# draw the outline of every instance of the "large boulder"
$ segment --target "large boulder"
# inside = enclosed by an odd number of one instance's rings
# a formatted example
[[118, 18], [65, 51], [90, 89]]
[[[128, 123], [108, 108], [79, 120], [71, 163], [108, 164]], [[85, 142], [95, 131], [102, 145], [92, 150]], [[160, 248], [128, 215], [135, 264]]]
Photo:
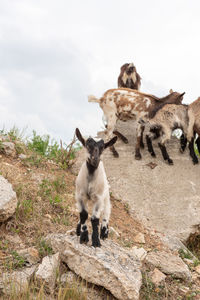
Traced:
[[89, 282], [103, 287], [111, 292], [117, 299], [128, 300], [139, 299], [139, 292], [142, 282], [142, 278], [140, 269], [141, 265], [140, 261], [126, 250], [121, 247], [112, 241], [111, 240], [101, 241], [102, 247], [100, 248], [95, 248], [88, 245], [80, 244], [78, 237], [64, 234], [51, 234], [46, 237], [46, 240], [51, 246], [55, 252], [59, 251], [61, 260], [65, 262], [71, 270], [84, 279]]
[[12, 186], [4, 177], [0, 175], [0, 222], [2, 222], [6, 220], [13, 215], [16, 209], [17, 205], [17, 199], [16, 194], [13, 190]]
[[145, 262], [150, 265], [159, 269], [164, 273], [169, 275], [173, 275], [174, 277], [183, 279], [187, 280], [191, 280], [191, 273], [188, 267], [179, 256], [163, 251], [155, 251], [157, 252], [152, 252], [148, 253], [145, 259]]
[[[129, 139], [129, 144], [124, 144], [119, 138], [115, 146], [119, 154], [119, 158], [114, 158], [110, 150], [104, 151], [103, 160], [107, 175], [111, 188], [112, 195], [116, 198], [128, 203], [130, 210], [142, 221], [145, 226], [158, 231], [169, 236], [174, 236], [185, 242], [191, 234], [197, 232], [200, 221], [200, 186], [199, 182], [200, 168], [199, 164], [194, 166], [190, 157], [188, 149], [182, 155], [179, 150], [180, 144], [178, 139], [173, 137], [166, 146], [170, 156], [174, 161], [174, 165], [170, 166], [164, 161], [158, 146], [158, 140], [154, 140], [153, 144], [157, 158], [150, 157], [145, 143], [145, 150], [141, 149], [142, 159], [139, 161], [134, 159], [134, 152], [136, 140], [136, 131], [135, 133], [136, 121], [119, 122], [117, 124], [117, 129]], [[76, 162], [73, 168], [76, 175], [80, 167], [85, 158], [83, 149], [78, 153]], [[156, 168], [151, 169], [152, 162]]]

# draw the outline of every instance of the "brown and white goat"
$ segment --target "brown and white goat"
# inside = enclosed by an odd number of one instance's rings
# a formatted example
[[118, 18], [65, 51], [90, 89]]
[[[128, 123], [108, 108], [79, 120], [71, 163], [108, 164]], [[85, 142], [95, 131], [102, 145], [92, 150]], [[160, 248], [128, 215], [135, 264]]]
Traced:
[[[158, 144], [160, 149], [162, 153], [163, 159], [169, 163], [167, 164], [173, 164], [173, 160], [169, 156], [166, 149], [165, 144], [171, 137], [172, 131], [179, 128], [183, 131], [185, 141], [189, 140], [189, 144], [190, 154], [192, 158], [194, 163], [196, 163], [196, 158], [193, 145], [193, 131], [195, 119], [192, 111], [188, 105], [184, 105], [166, 104], [165, 106], [159, 107], [161, 108], [154, 111], [152, 111], [150, 117], [153, 117], [148, 122], [150, 125], [150, 129], [146, 136], [147, 146], [148, 146], [148, 150], [154, 158], [156, 156], [152, 144], [152, 140], [155, 136], [155, 129], [160, 131], [161, 135], [160, 141]], [[181, 147], [183, 146], [181, 143]]]
[[[106, 132], [108, 140], [111, 136], [112, 138], [116, 123], [118, 119], [124, 121], [132, 119], [136, 119], [137, 123], [136, 132], [137, 136], [137, 140], [135, 150], [135, 159], [141, 159], [140, 149], [144, 128], [145, 124], [142, 124], [138, 122], [141, 118], [148, 118], [149, 113], [158, 106], [162, 105], [162, 103], [173, 103], [180, 104], [182, 101], [184, 93], [181, 94], [176, 92], [171, 93], [165, 97], [161, 98], [158, 98], [155, 96], [147, 94], [134, 90], [122, 88], [116, 89], [111, 89], [105, 92], [103, 96], [99, 100], [94, 96], [89, 96], [88, 99], [89, 102], [98, 102], [104, 113], [107, 124], [107, 128]], [[115, 157], [119, 156], [113, 145], [111, 149]]]
[[136, 90], [139, 90], [141, 85], [141, 78], [139, 74], [137, 73], [136, 68], [133, 63], [127, 63], [122, 66], [121, 65], [120, 74], [118, 78], [118, 88], [128, 88]]
[[112, 138], [109, 142], [106, 143], [102, 140], [96, 141], [92, 138], [84, 139], [81, 134], [78, 128], [76, 130], [76, 135], [79, 140], [82, 144], [86, 150], [86, 161], [82, 165], [76, 180], [76, 188], [75, 197], [77, 202], [77, 206], [80, 214], [80, 222], [78, 223], [76, 232], [79, 237], [80, 235], [80, 243], [87, 243], [89, 239], [87, 227], [86, 223], [88, 216], [88, 210], [87, 205], [89, 201], [93, 203], [93, 211], [91, 219], [92, 229], [93, 229], [92, 236], [92, 246], [97, 247], [101, 246], [99, 238], [99, 221], [101, 213], [103, 212], [102, 224], [101, 227], [100, 238], [104, 239], [108, 237], [108, 225], [110, 214], [111, 207], [110, 202], [109, 186], [104, 168], [103, 162], [100, 159], [102, 152], [108, 147], [112, 146], [116, 141], [117, 137]]

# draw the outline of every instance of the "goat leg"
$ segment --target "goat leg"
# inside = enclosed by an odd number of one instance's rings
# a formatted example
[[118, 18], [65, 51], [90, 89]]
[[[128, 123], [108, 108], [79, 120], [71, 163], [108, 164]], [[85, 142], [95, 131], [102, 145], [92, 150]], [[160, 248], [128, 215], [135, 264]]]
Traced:
[[98, 228], [99, 224], [99, 218], [93, 217], [91, 218], [92, 230], [93, 230], [92, 235], [92, 246], [95, 247], [100, 247], [101, 245], [99, 238], [99, 232]]
[[187, 145], [187, 139], [183, 133], [180, 138], [180, 152], [183, 153], [184, 152]]
[[89, 241], [88, 234], [87, 225], [85, 223], [88, 217], [88, 213], [83, 207], [83, 209], [80, 214], [80, 223], [78, 223], [76, 232], [79, 237], [80, 235], [80, 241], [81, 245], [83, 243], [87, 243]]
[[189, 143], [189, 147], [190, 155], [192, 158], [194, 164], [197, 164], [198, 163], [198, 159], [195, 153], [194, 146], [194, 136]]
[[200, 137], [198, 137], [195, 142], [196, 143], [199, 154], [200, 154]]
[[114, 157], [118, 158], [119, 156], [119, 155], [114, 146], [111, 146], [110, 149], [113, 154]]
[[116, 130], [114, 130], [113, 133], [114, 134], [120, 138], [125, 144], [128, 144], [128, 139], [118, 131]]
[[173, 161], [169, 156], [167, 152], [166, 148], [164, 144], [158, 143], [158, 145], [160, 148], [162, 153], [163, 159], [168, 161], [168, 164], [173, 165]]
[[152, 157], [156, 157], [156, 155], [154, 151], [151, 138], [147, 135], [146, 134], [146, 139], [148, 150], [150, 153]]

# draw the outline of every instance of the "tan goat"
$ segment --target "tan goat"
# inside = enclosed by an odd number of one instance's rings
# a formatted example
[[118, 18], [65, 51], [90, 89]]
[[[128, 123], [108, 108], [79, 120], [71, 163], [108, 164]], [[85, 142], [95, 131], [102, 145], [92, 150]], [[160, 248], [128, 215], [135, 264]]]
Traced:
[[[166, 149], [165, 144], [171, 137], [172, 131], [178, 128], [182, 129], [185, 142], [189, 141], [190, 154], [193, 160], [194, 164], [197, 163], [193, 145], [193, 130], [195, 122], [195, 118], [194, 114], [192, 110], [188, 105], [183, 105], [167, 104], [161, 108], [156, 110], [154, 115], [153, 111], [151, 115], [153, 118], [148, 121], [150, 125], [150, 129], [146, 136], [148, 150], [154, 158], [156, 156], [152, 144], [152, 140], [154, 137], [154, 130], [156, 129], [161, 132], [161, 138], [158, 144], [162, 153], [163, 157], [169, 164], [173, 164], [173, 160], [169, 156]], [[183, 146], [181, 143], [181, 149], [184, 150], [182, 147]]]
[[[137, 140], [135, 150], [135, 159], [141, 159], [140, 149], [144, 128], [144, 124], [140, 124], [138, 121], [142, 118], [143, 120], [148, 118], [149, 113], [158, 106], [162, 105], [162, 103], [172, 103], [181, 104], [183, 97], [184, 93], [181, 94], [176, 92], [171, 93], [165, 97], [161, 98], [134, 90], [123, 88], [119, 88], [117, 89], [111, 89], [105, 92], [103, 96], [99, 100], [94, 96], [89, 96], [88, 99], [89, 102], [98, 102], [104, 113], [107, 124], [107, 128], [106, 132], [107, 136], [107, 139], [109, 139], [113, 136], [113, 132], [115, 128], [116, 123], [118, 119], [124, 121], [132, 119], [136, 119], [137, 123], [136, 132], [137, 136]], [[113, 145], [111, 149], [115, 157], [119, 156]]]

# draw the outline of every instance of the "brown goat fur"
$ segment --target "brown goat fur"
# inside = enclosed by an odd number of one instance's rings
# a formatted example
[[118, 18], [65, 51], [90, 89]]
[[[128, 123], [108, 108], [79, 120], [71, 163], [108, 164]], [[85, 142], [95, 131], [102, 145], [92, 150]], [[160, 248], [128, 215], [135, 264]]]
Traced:
[[139, 90], [141, 85], [141, 78], [139, 74], [137, 73], [136, 68], [133, 63], [127, 63], [122, 66], [121, 65], [120, 74], [118, 78], [118, 87], [121, 88], [128, 88], [132, 89]]
[[[134, 90], [123, 88], [119, 88], [117, 89], [111, 89], [105, 92], [103, 96], [99, 99], [93, 96], [89, 96], [88, 99], [89, 102], [98, 102], [103, 111], [107, 122], [107, 131], [106, 129], [107, 138], [109, 139], [113, 136], [113, 132], [117, 121], [119, 119], [123, 121], [126, 121], [130, 119], [136, 119], [137, 123], [137, 141], [135, 151], [135, 159], [141, 159], [140, 148], [141, 139], [142, 133], [144, 129], [144, 125], [139, 122], [141, 118], [144, 120], [148, 120], [148, 116], [150, 112], [156, 108], [156, 106], [162, 103], [173, 103], [180, 104], [182, 101], [184, 93], [182, 94], [175, 92], [171, 93], [165, 97], [161, 98]], [[115, 151], [117, 153], [115, 149], [113, 148]]]
[[167, 160], [169, 164], [173, 164], [172, 160], [169, 156], [166, 149], [165, 144], [171, 137], [172, 131], [178, 128], [182, 129], [184, 135], [189, 141], [190, 154], [192, 158], [194, 163], [196, 163], [195, 154], [192, 146], [193, 132], [194, 125], [195, 119], [192, 109], [187, 105], [166, 104], [166, 105], [157, 111], [153, 118], [149, 120], [150, 125], [150, 129], [146, 137], [148, 149], [152, 156], [155, 157], [155, 154], [152, 145], [152, 140], [154, 137], [154, 129], [156, 128], [160, 130], [161, 134], [161, 139], [159, 144], [158, 144], [161, 150], [164, 160]]

